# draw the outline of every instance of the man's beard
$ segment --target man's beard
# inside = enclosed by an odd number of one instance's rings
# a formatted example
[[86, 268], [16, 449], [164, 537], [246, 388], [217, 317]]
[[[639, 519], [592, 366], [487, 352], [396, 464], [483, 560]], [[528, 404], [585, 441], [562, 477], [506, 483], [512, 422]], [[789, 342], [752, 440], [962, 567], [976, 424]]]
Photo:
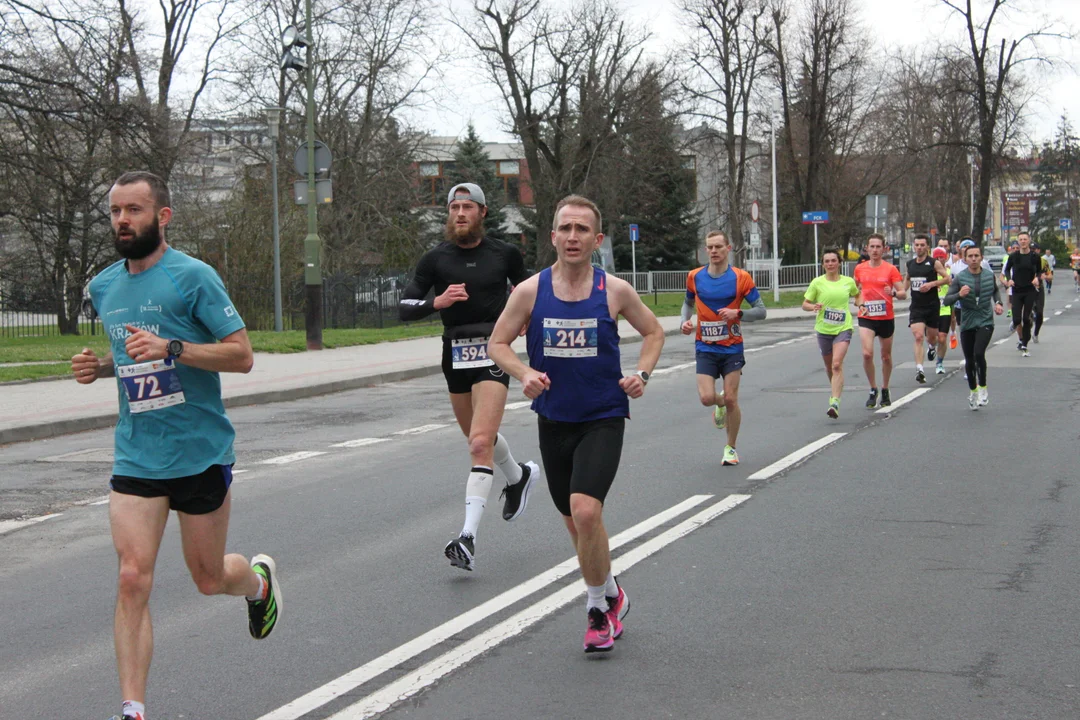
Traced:
[[445, 227], [445, 236], [447, 241], [459, 245], [471, 245], [482, 239], [484, 234], [483, 227], [483, 217], [478, 216], [476, 220], [464, 228], [460, 230], [452, 217], [448, 217]]
[[121, 240], [119, 232], [114, 234], [114, 247], [121, 256], [130, 260], [142, 260], [157, 250], [162, 242], [162, 238], [159, 225], [153, 222], [148, 228], [141, 232], [135, 232], [129, 228], [128, 232], [134, 232], [133, 238], [129, 240]]

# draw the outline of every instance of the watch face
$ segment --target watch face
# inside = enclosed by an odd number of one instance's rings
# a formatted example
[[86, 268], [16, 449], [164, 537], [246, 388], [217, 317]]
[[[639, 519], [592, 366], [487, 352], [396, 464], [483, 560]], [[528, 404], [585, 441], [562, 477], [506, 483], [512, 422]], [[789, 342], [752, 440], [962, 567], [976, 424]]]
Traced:
[[170, 340], [168, 344], [168, 351], [170, 355], [178, 356], [182, 353], [183, 349], [183, 343], [178, 340]]

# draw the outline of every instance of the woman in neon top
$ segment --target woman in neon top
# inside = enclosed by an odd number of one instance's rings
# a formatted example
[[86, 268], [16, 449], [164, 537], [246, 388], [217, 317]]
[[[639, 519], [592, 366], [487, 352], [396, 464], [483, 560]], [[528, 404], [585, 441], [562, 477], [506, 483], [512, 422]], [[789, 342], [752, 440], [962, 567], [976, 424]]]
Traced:
[[839, 407], [844, 384], [843, 365], [853, 334], [853, 315], [850, 306], [850, 299], [858, 296], [859, 292], [854, 280], [840, 273], [841, 262], [839, 250], [835, 248], [826, 248], [821, 256], [825, 273], [812, 281], [804, 295], [802, 307], [805, 311], [817, 313], [815, 328], [818, 344], [831, 385], [831, 393], [827, 415], [835, 419], [839, 417]]

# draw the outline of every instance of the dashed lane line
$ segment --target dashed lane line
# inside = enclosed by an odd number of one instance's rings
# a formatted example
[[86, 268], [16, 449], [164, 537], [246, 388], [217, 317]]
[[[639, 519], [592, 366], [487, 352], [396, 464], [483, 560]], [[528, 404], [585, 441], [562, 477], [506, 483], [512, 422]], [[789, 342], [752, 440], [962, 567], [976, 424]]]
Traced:
[[428, 424], [391, 433], [395, 436], [406, 436], [423, 434], [448, 427], [448, 424]]
[[266, 459], [258, 462], [257, 464], [264, 465], [283, 465], [327, 454], [325, 451], [300, 451]]
[[747, 480], [766, 480], [780, 473], [816, 453], [820, 450], [846, 436], [846, 433], [839, 432], [830, 434], [788, 455], [774, 463], [750, 475]]
[[[403, 664], [474, 625], [507, 608], [578, 570], [578, 559], [573, 557], [405, 643], [397, 648], [262, 716], [257, 720], [296, 720], [346, 694], [384, 673]], [[707, 494], [692, 496], [610, 538], [610, 549], [615, 549], [633, 541], [714, 497]]]
[[[329, 720], [366, 720], [384, 712], [401, 701], [417, 694], [460, 667], [511, 638], [520, 634], [533, 625], [581, 596], [585, 591], [582, 583], [578, 582], [558, 591], [410, 673], [331, 716]], [[613, 560], [612, 573], [620, 574], [664, 548], [750, 499], [751, 495], [730, 495], [719, 502]]]
[[930, 392], [934, 388], [919, 388], [903, 396], [892, 402], [890, 406], [878, 408], [875, 412], [878, 414], [887, 414], [908, 403]]
[[391, 439], [384, 437], [366, 437], [329, 445], [332, 448], [355, 448], [368, 446], [384, 442], [388, 442]]

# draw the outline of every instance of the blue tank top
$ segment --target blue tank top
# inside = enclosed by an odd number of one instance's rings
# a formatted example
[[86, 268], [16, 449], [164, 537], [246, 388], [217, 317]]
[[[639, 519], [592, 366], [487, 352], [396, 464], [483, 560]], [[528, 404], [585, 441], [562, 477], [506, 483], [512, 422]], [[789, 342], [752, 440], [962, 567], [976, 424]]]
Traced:
[[553, 292], [551, 272], [549, 267], [539, 273], [537, 294], [527, 333], [527, 348], [531, 367], [548, 375], [552, 386], [532, 402], [532, 409], [546, 419], [563, 422], [584, 422], [606, 418], [629, 417], [629, 399], [617, 382], [622, 378], [618, 325], [611, 317], [607, 301], [606, 274], [600, 268], [594, 268], [592, 291], [588, 299], [571, 302], [559, 300]]

